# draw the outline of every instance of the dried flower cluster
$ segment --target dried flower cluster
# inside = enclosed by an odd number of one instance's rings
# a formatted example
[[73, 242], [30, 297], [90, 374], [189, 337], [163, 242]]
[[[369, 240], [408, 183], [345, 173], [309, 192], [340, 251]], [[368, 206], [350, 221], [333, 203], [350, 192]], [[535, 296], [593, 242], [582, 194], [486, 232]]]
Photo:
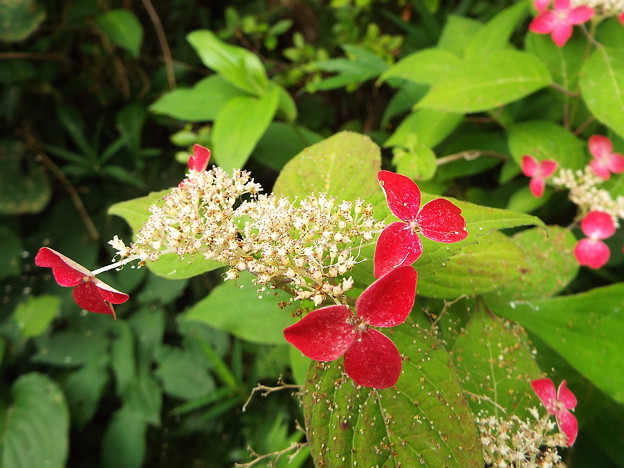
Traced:
[[595, 9], [597, 13], [603, 15], [608, 16], [612, 16], [624, 12], [624, 0], [571, 0], [572, 7], [587, 6]]
[[540, 417], [536, 408], [530, 408], [530, 412], [533, 419], [522, 420], [514, 414], [508, 419], [482, 415], [476, 419], [483, 450], [484, 460], [488, 466], [500, 468], [515, 467], [519, 468], [540, 467], [564, 467], [556, 448], [566, 446], [566, 435], [555, 430], [556, 424], [548, 417]]

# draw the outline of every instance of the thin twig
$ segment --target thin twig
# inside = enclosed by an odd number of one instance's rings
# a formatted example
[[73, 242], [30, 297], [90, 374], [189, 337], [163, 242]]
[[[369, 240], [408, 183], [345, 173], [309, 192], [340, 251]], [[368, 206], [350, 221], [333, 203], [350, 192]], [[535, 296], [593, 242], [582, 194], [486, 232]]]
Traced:
[[431, 330], [435, 329], [438, 323], [446, 312], [448, 308], [454, 305], [458, 302], [464, 299], [468, 299], [469, 295], [464, 294], [452, 301], [449, 301], [445, 300], [444, 303], [442, 311], [440, 313], [431, 324]]
[[144, 6], [154, 26], [159, 42], [163, 55], [169, 87], [172, 89], [176, 89], [176, 84], [171, 52], [167, 40], [165, 32], [159, 17], [151, 1], [152, 0], [142, 0]]
[[463, 390], [466, 394], [470, 396], [479, 400], [486, 401], [490, 403], [499, 409], [504, 413], [502, 414], [506, 414], [506, 410], [492, 399], [488, 397], [483, 395], [479, 395], [466, 390]]
[[254, 394], [257, 392], [263, 392], [260, 396], [264, 397], [273, 392], [282, 390], [287, 389], [292, 389], [301, 390], [302, 386], [294, 384], [288, 384], [284, 383], [281, 376], [280, 376], [278, 380], [278, 386], [272, 387], [267, 386], [260, 384], [253, 388], [251, 393], [249, 397], [245, 403], [242, 408], [242, 412], [245, 412], [247, 407], [253, 398]]
[[45, 54], [29, 52], [2, 52], [0, 55], [0, 60], [11, 59], [22, 59], [43, 60], [54, 61], [66, 64], [70, 62], [67, 58], [58, 55], [50, 54]]
[[275, 457], [275, 460], [268, 465], [274, 466], [281, 456], [289, 452], [294, 450], [294, 454], [288, 455], [289, 462], [291, 462], [299, 453], [302, 449], [308, 445], [307, 443], [292, 442], [288, 447], [280, 451], [272, 452], [267, 454], [261, 455], [255, 452], [251, 447], [247, 447], [250, 452], [251, 457], [257, 457], [250, 462], [242, 464], [238, 463], [235, 463], [235, 467], [246, 468], [250, 467], [263, 460], [270, 458]]
[[506, 160], [507, 158], [505, 155], [492, 151], [467, 150], [461, 152], [441, 157], [436, 160], [436, 165], [439, 166], [452, 162], [463, 159], [469, 161], [476, 159], [483, 156], [497, 158], [502, 160]]

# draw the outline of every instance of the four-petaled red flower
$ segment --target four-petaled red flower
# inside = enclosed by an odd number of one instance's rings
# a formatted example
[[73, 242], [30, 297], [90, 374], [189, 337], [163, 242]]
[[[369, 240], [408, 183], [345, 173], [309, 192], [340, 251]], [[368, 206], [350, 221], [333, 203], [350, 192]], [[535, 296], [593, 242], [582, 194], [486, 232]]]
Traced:
[[[592, 18], [595, 12], [594, 9], [588, 6], [579, 6], [571, 9], [570, 0], [555, 0], [553, 10], [546, 10], [542, 9], [539, 15], [533, 19], [529, 26], [530, 31], [541, 34], [550, 34], [554, 43], [559, 47], [563, 47], [572, 34], [573, 26], [584, 23]], [[538, 2], [542, 8], [543, 2]]]
[[52, 268], [53, 275], [60, 286], [69, 287], [75, 287], [73, 291], [73, 298], [78, 305], [85, 310], [98, 313], [111, 314], [116, 318], [115, 312], [112, 304], [120, 304], [128, 300], [129, 296], [115, 289], [98, 279], [86, 268], [54, 250], [46, 247], [41, 247], [35, 258], [35, 265]]
[[610, 173], [618, 174], [624, 172], [624, 155], [617, 153], [613, 153], [613, 145], [610, 139], [604, 136], [598, 135], [593, 135], [589, 140], [589, 150], [594, 159], [590, 163], [590, 167], [597, 176], [605, 180], [610, 179]]
[[549, 5], [551, 1], [552, 0], [534, 0], [534, 7], [540, 12], [544, 11]]
[[610, 256], [610, 251], [608, 247], [602, 240], [609, 238], [615, 233], [616, 228], [612, 217], [607, 213], [599, 211], [593, 211], [588, 213], [581, 222], [581, 229], [588, 238], [581, 239], [576, 245], [574, 250], [574, 254], [577, 260], [581, 265], [596, 269], [602, 267], [608, 260]]
[[441, 198], [432, 200], [420, 208], [421, 194], [417, 184], [408, 177], [385, 170], [378, 173], [378, 180], [385, 194], [388, 206], [393, 214], [402, 221], [389, 224], [383, 231], [378, 239], [374, 255], [374, 274], [376, 278], [380, 278], [393, 268], [405, 265], [410, 265], [421, 256], [423, 248], [418, 234], [435, 241], [447, 243], [459, 242], [467, 237], [466, 224], [465, 220], [461, 215], [461, 209], [449, 201]]
[[344, 370], [358, 385], [382, 389], [394, 385], [400, 376], [402, 364], [400, 354], [393, 342], [383, 334], [371, 327], [394, 327], [404, 322], [411, 311], [415, 299], [417, 272], [410, 266], [403, 266], [392, 270], [369, 286], [356, 301], [356, 316], [346, 305], [335, 305], [322, 308], [311, 312], [298, 322], [284, 329], [285, 338], [305, 355], [317, 361], [333, 361], [344, 355]]
[[196, 143], [193, 148], [194, 154], [189, 158], [188, 162], [188, 166], [190, 170], [194, 170], [200, 172], [205, 171], [208, 165], [211, 154], [210, 150]]
[[578, 423], [575, 416], [569, 410], [574, 409], [577, 404], [577, 400], [573, 393], [567, 387], [567, 383], [563, 379], [556, 392], [554, 384], [551, 379], [547, 378], [532, 380], [531, 385], [537, 395], [549, 414], [555, 415], [557, 423], [560, 429], [567, 436], [567, 446], [573, 445], [576, 439], [578, 432]]
[[533, 195], [538, 198], [542, 197], [545, 189], [545, 180], [555, 172], [558, 166], [558, 162], [551, 160], [545, 160], [538, 162], [533, 156], [525, 155], [522, 158], [522, 171], [524, 175], [531, 178], [529, 185], [530, 190]]

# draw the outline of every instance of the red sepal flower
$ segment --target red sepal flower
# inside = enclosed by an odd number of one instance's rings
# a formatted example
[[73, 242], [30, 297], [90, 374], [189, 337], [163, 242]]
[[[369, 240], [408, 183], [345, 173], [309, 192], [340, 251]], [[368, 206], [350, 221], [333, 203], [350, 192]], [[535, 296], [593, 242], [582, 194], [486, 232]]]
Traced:
[[551, 379], [547, 378], [533, 380], [530, 384], [549, 414], [555, 415], [557, 423], [560, 429], [567, 436], [567, 446], [573, 445], [576, 439], [578, 432], [578, 423], [575, 416], [569, 411], [575, 408], [577, 404], [577, 400], [575, 396], [567, 387], [567, 383], [563, 379], [556, 392], [554, 384]]
[[589, 140], [589, 150], [594, 159], [590, 163], [590, 167], [597, 176], [605, 180], [609, 179], [611, 173], [618, 174], [624, 172], [624, 155], [617, 153], [613, 153], [613, 145], [610, 139], [604, 136], [598, 135], [593, 135]]
[[534, 0], [534, 7], [538, 10], [536, 11], [541, 12], [545, 10], [549, 5], [551, 1], [552, 0]]
[[544, 160], [539, 162], [533, 157], [529, 155], [524, 155], [522, 158], [522, 171], [524, 175], [531, 178], [529, 185], [530, 190], [533, 195], [538, 198], [542, 197], [545, 189], [545, 180], [554, 174], [558, 166], [558, 162], [551, 160]]
[[610, 251], [608, 247], [602, 240], [609, 238], [614, 234], [616, 229], [612, 218], [608, 213], [597, 211], [592, 211], [587, 214], [581, 223], [581, 229], [588, 238], [584, 238], [577, 242], [574, 250], [574, 254], [579, 264], [595, 269], [599, 268], [606, 264], [610, 256]]
[[441, 198], [435, 199], [427, 203], [420, 209], [421, 193], [416, 183], [406, 176], [383, 170], [378, 173], [378, 180], [384, 192], [390, 210], [402, 222], [393, 222], [384, 229], [378, 239], [374, 255], [374, 274], [376, 278], [380, 278], [394, 268], [405, 265], [410, 265], [422, 255], [422, 243], [418, 234], [437, 242], [452, 243], [460, 241], [467, 237], [466, 224], [465, 220], [461, 215], [461, 209], [449, 201]]
[[358, 385], [381, 389], [394, 385], [400, 376], [402, 364], [399, 352], [393, 342], [383, 334], [370, 327], [394, 327], [404, 322], [411, 311], [415, 298], [417, 273], [411, 266], [404, 266], [393, 270], [370, 285], [358, 298], [355, 305], [356, 316], [348, 306], [340, 305], [328, 306], [311, 312], [298, 322], [284, 329], [285, 339], [307, 356], [317, 361], [333, 361], [344, 355], [344, 370]]
[[85, 310], [97, 313], [112, 314], [116, 318], [115, 312], [112, 304], [120, 304], [128, 300], [129, 296], [115, 289], [98, 279], [87, 269], [69, 258], [50, 248], [41, 247], [35, 258], [35, 264], [41, 267], [47, 267], [51, 268], [56, 281], [62, 287], [74, 287], [73, 298], [78, 305]]
[[559, 47], [563, 47], [572, 35], [573, 26], [584, 23], [592, 18], [595, 13], [593, 8], [586, 6], [579, 6], [571, 9], [570, 0], [555, 0], [553, 10], [542, 10], [539, 15], [533, 19], [529, 26], [530, 31], [541, 34], [550, 34], [554, 43]]
[[188, 166], [190, 170], [194, 170], [200, 172], [205, 171], [208, 165], [211, 154], [210, 150], [200, 145], [196, 144], [193, 146], [194, 155], [189, 158], [188, 162]]

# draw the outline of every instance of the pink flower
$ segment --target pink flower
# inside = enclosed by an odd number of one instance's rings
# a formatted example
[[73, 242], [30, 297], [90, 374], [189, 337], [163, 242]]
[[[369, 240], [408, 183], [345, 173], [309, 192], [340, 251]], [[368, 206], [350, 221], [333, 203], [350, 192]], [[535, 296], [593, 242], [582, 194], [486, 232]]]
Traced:
[[595, 269], [602, 267], [608, 260], [610, 256], [610, 252], [608, 247], [602, 240], [610, 237], [614, 234], [616, 229], [612, 218], [609, 214], [599, 211], [592, 211], [587, 214], [581, 223], [581, 228], [583, 232], [588, 238], [581, 239], [576, 245], [574, 250], [574, 254], [579, 264]]
[[569, 411], [575, 408], [577, 404], [576, 396], [567, 388], [567, 383], [563, 379], [556, 392], [554, 384], [551, 379], [547, 378], [532, 380], [531, 385], [537, 395], [549, 414], [555, 415], [557, 423], [560, 429], [567, 436], [567, 446], [573, 445], [576, 439], [578, 432], [578, 423], [575, 416]]
[[98, 279], [86, 268], [52, 249], [45, 247], [41, 247], [35, 258], [35, 264], [41, 267], [50, 267], [58, 284], [64, 287], [75, 287], [73, 291], [73, 298], [78, 305], [85, 310], [97, 313], [112, 314], [116, 318], [115, 312], [112, 304], [121, 304], [128, 300], [129, 296], [115, 289]]
[[573, 25], [581, 24], [592, 18], [595, 12], [593, 8], [586, 6], [570, 7], [570, 0], [554, 0], [554, 10], [543, 10], [537, 9], [542, 12], [533, 19], [529, 26], [530, 31], [541, 34], [551, 34], [554, 43], [559, 47], [563, 47], [568, 40], [572, 36]]
[[524, 155], [522, 158], [522, 171], [524, 175], [531, 178], [529, 185], [530, 191], [534, 196], [539, 198], [543, 196], [545, 185], [545, 180], [555, 172], [558, 166], [558, 162], [551, 160], [544, 160], [539, 162], [533, 157], [529, 155]]
[[618, 17], [619, 21], [624, 25], [624, 13], [621, 13]]
[[190, 170], [194, 170], [200, 172], [205, 171], [207, 167], [211, 154], [210, 150], [200, 145], [196, 144], [193, 146], [194, 155], [189, 158], [188, 162], [188, 166]]
[[624, 172], [624, 155], [617, 153], [613, 153], [613, 145], [610, 139], [604, 136], [598, 135], [593, 135], [589, 140], [589, 149], [594, 159], [590, 163], [590, 167], [597, 176], [605, 180], [610, 179], [610, 173], [618, 174]]
[[540, 12], [541, 12], [546, 9], [549, 5], [551, 1], [552, 0], [535, 0], [534, 3], [534, 7]]
[[420, 210], [421, 194], [415, 182], [405, 176], [388, 171], [379, 171], [378, 180], [385, 194], [388, 205], [392, 213], [402, 221], [389, 224], [383, 231], [378, 240], [374, 256], [374, 274], [376, 278], [380, 278], [393, 268], [405, 265], [410, 265], [418, 259], [422, 253], [422, 243], [418, 234], [435, 241], [449, 243], [461, 241], [467, 237], [466, 224], [465, 220], [461, 215], [461, 209], [449, 201], [441, 198], [435, 199], [425, 204]]
[[404, 322], [411, 311], [415, 298], [417, 273], [411, 266], [404, 266], [393, 270], [370, 285], [357, 299], [355, 307], [357, 313], [354, 315], [350, 308], [344, 305], [334, 305], [312, 311], [299, 321], [284, 330], [285, 339], [307, 356], [317, 361], [333, 361], [344, 355], [344, 370], [358, 385], [382, 389], [394, 385], [400, 376], [402, 364], [399, 352], [393, 342], [383, 334], [372, 327], [394, 327]]

